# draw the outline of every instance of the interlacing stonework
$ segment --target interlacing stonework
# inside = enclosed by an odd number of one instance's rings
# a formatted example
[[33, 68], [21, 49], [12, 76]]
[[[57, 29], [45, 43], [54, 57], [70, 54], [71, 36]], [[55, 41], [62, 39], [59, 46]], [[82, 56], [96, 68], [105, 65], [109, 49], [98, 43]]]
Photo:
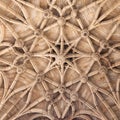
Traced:
[[120, 0], [0, 0], [0, 120], [120, 120]]

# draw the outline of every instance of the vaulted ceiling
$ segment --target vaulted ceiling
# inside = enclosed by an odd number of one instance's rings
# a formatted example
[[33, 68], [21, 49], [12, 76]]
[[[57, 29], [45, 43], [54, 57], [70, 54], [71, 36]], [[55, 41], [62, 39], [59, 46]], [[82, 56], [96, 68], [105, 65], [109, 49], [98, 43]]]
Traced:
[[120, 0], [0, 0], [0, 120], [120, 120]]

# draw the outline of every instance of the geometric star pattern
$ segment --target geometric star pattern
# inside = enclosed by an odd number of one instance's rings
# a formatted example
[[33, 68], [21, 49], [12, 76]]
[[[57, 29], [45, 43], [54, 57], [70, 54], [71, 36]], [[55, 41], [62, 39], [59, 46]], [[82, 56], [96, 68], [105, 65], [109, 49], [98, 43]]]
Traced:
[[120, 120], [120, 0], [0, 0], [0, 120]]

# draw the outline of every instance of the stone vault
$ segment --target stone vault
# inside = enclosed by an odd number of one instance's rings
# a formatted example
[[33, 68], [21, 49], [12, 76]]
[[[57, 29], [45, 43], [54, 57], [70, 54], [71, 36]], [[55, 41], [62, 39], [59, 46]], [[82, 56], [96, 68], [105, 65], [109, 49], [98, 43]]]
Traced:
[[120, 0], [0, 0], [0, 120], [120, 120]]

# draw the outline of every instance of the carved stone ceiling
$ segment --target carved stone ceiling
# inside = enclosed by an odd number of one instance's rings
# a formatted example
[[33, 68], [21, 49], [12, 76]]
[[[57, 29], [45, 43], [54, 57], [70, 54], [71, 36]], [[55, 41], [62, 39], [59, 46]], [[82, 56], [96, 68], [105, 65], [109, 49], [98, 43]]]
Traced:
[[0, 0], [0, 120], [120, 120], [120, 0]]

